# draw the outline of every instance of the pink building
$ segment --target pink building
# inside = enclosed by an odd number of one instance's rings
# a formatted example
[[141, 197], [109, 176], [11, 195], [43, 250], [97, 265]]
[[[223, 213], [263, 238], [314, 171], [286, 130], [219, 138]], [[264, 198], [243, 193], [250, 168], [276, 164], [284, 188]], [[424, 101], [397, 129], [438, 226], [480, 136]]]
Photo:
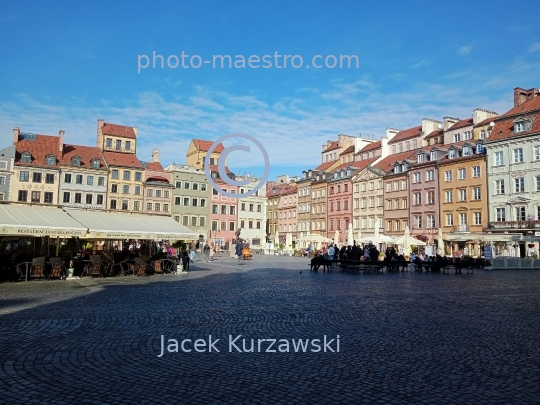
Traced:
[[297, 214], [297, 185], [295, 184], [281, 192], [278, 205], [278, 230], [280, 238], [280, 242], [285, 242], [286, 234], [291, 233], [293, 241], [297, 239], [297, 221], [298, 223]]
[[172, 183], [172, 172], [163, 170], [163, 168], [159, 161], [159, 150], [154, 150], [152, 154], [152, 162], [141, 162], [145, 168], [144, 177], [144, 189], [143, 212], [155, 215], [162, 215], [171, 216], [171, 206], [172, 190], [174, 187]]
[[337, 167], [327, 178], [327, 211], [328, 215], [327, 220], [327, 237], [333, 239], [335, 235], [336, 229], [339, 233], [339, 240], [333, 241], [341, 245], [345, 242], [349, 223], [352, 223], [352, 198], [353, 194], [352, 183], [352, 179], [358, 170], [357, 165], [363, 162], [355, 162], [353, 163], [345, 163]]
[[[212, 187], [212, 192], [210, 204], [210, 239], [215, 246], [221, 246], [228, 250], [230, 242], [235, 238], [235, 233], [237, 229], [238, 213], [238, 199], [225, 196]], [[215, 167], [211, 166], [212, 172], [212, 176], [217, 185], [224, 191], [233, 194], [238, 194], [238, 186], [233, 186], [226, 183], [220, 179]], [[235, 175], [226, 168], [228, 174]]]

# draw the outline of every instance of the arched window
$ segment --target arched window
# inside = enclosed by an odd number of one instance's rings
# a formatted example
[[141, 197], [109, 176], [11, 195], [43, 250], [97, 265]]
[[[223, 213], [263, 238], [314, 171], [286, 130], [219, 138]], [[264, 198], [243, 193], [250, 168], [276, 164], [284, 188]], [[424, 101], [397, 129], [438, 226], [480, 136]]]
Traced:
[[28, 163], [32, 162], [31, 161], [31, 156], [30, 152], [23, 152], [21, 156], [21, 162]]
[[45, 164], [50, 165], [55, 165], [56, 163], [56, 157], [53, 155], [47, 155], [45, 159]]
[[72, 165], [75, 166], [80, 166], [81, 164], [81, 160], [79, 156], [74, 156], [72, 159]]

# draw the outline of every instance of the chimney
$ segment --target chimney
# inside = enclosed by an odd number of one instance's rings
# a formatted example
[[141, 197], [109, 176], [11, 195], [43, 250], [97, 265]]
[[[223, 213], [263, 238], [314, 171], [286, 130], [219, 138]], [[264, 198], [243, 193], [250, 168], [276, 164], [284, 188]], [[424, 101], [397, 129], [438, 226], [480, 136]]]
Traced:
[[152, 153], [152, 162], [155, 163], [159, 163], [160, 161], [160, 151], [156, 149], [154, 149]]
[[60, 160], [63, 156], [64, 142], [64, 136], [65, 132], [64, 130], [60, 130], [59, 133], [59, 144], [58, 149], [60, 156]]
[[516, 107], [522, 104], [527, 101], [531, 100], [539, 96], [540, 94], [538, 89], [534, 88], [527, 90], [517, 87], [518, 88], [514, 88], [514, 107]]
[[102, 129], [104, 125], [104, 120], [101, 118], [99, 118], [97, 122], [97, 138], [96, 142], [98, 149], [99, 147], [101, 151], [102, 150], [104, 149], [104, 140], [103, 136]]
[[19, 127], [14, 127], [13, 130], [13, 144], [16, 145], [19, 139], [20, 131]]
[[390, 128], [386, 128], [386, 134], [381, 139], [381, 154], [382, 158], [384, 158], [390, 155], [390, 149], [388, 145], [388, 142], [392, 140], [395, 135], [401, 131], [398, 129]]
[[445, 131], [447, 130], [453, 125], [459, 121], [459, 118], [445, 117], [443, 119], [443, 128]]
[[487, 119], [492, 117], [496, 117], [498, 114], [495, 112], [478, 108], [474, 110], [473, 111], [473, 124], [475, 125]]

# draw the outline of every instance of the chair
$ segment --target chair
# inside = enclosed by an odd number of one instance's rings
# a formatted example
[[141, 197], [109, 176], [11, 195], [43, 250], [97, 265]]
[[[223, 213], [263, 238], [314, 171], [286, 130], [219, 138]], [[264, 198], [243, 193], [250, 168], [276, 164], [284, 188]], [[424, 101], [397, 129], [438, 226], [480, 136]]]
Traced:
[[82, 275], [91, 276], [96, 276], [103, 277], [103, 275], [101, 271], [103, 264], [101, 260], [101, 256], [99, 255], [90, 255], [90, 261], [84, 268]]
[[44, 279], [45, 275], [45, 257], [38, 257], [32, 259], [31, 278], [37, 278]]
[[162, 259], [158, 259], [153, 262], [152, 265], [154, 272], [155, 273], [159, 274], [163, 274], [165, 270], [164, 269], [164, 260]]
[[49, 261], [50, 261], [51, 269], [49, 276], [49, 278], [59, 278], [65, 280], [66, 278], [66, 269], [64, 265], [61, 257], [51, 257]]
[[179, 262], [178, 258], [174, 256], [169, 256], [171, 257], [166, 258], [163, 263], [163, 271], [166, 273], [176, 273]]
[[147, 262], [143, 259], [139, 257], [135, 257], [134, 260], [134, 265], [133, 276], [137, 275], [138, 276], [147, 276], [147, 270], [148, 266]]

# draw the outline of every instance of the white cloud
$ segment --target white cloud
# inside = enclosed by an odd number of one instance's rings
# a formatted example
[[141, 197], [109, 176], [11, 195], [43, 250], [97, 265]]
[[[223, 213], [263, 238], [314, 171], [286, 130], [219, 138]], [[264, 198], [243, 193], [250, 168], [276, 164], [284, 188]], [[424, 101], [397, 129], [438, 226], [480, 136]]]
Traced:
[[471, 52], [472, 48], [471, 44], [466, 46], [462, 46], [464, 47], [459, 48], [458, 53], [461, 55], [467, 55]]
[[538, 43], [534, 43], [530, 44], [529, 49], [528, 47], [528, 52], [531, 53], [535, 52], [540, 51], [540, 42], [536, 42]]

